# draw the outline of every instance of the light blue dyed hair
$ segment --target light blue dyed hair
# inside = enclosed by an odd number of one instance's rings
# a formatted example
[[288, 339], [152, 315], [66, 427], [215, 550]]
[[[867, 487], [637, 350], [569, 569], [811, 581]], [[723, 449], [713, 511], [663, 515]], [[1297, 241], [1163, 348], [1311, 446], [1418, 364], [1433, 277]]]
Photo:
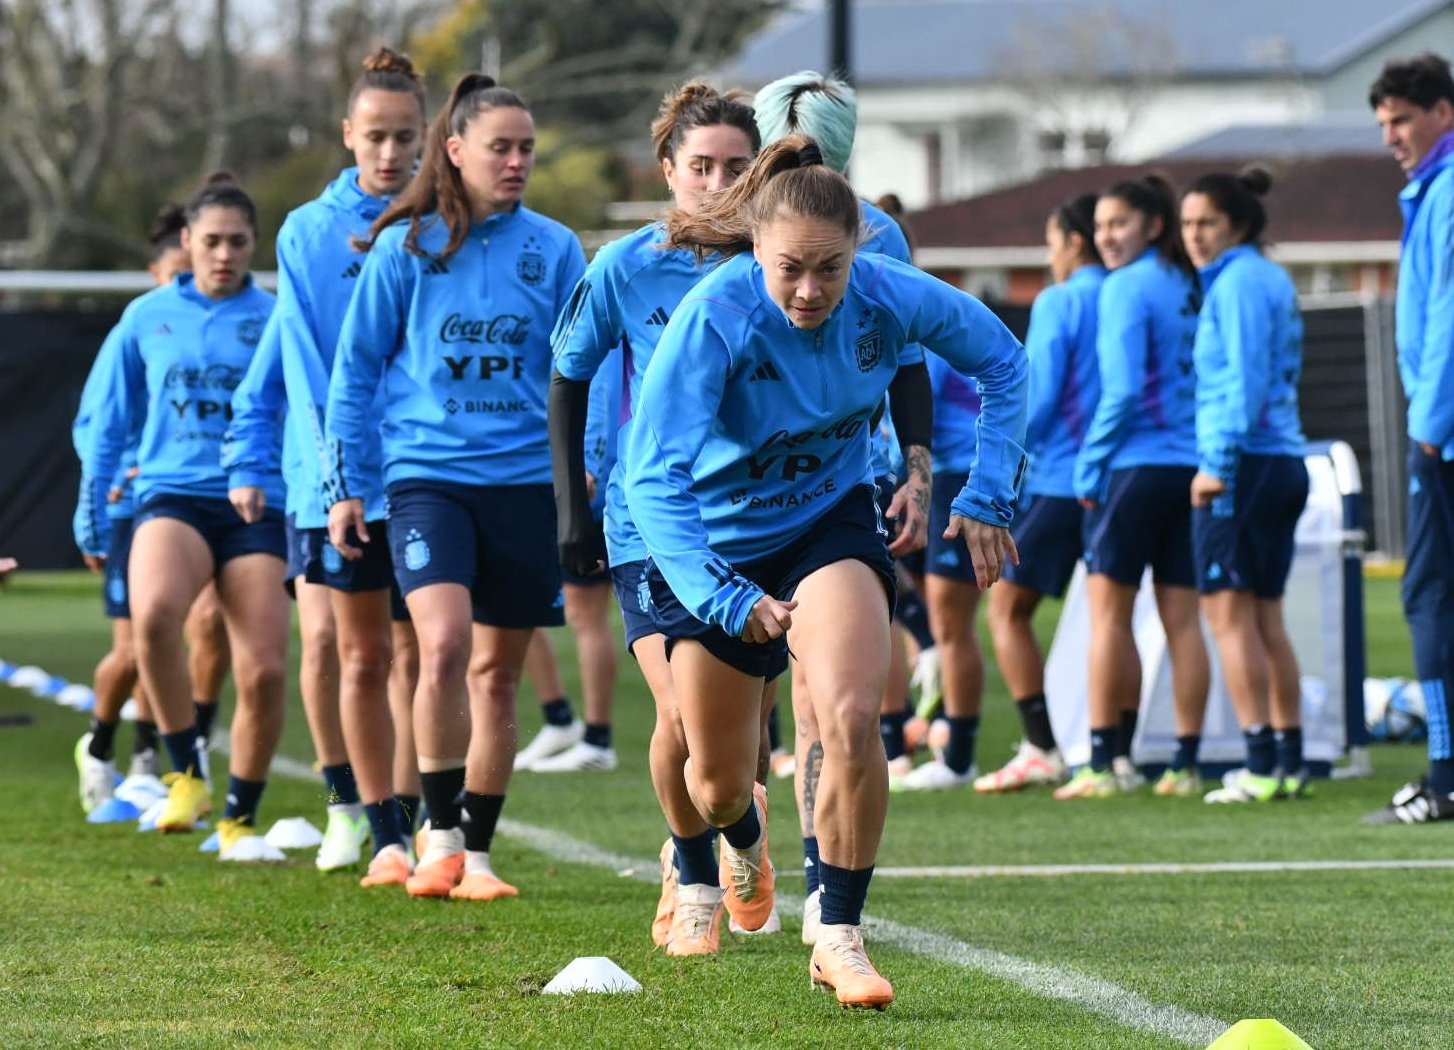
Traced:
[[792, 133], [804, 133], [817, 140], [827, 167], [839, 173], [846, 172], [852, 150], [856, 130], [857, 104], [855, 92], [845, 83], [809, 70], [775, 80], [756, 93], [753, 106], [764, 146]]

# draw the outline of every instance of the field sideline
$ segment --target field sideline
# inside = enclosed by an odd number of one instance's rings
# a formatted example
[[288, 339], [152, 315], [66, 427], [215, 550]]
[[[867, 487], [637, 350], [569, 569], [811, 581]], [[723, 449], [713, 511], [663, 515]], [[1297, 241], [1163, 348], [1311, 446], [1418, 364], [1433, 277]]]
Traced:
[[[1386, 870], [1352, 864], [1454, 861], [1454, 827], [1368, 828], [1357, 821], [1424, 765], [1421, 747], [1377, 747], [1373, 781], [1319, 785], [1314, 799], [1265, 807], [1214, 807], [1142, 794], [1098, 803], [1057, 804], [1044, 794], [988, 799], [961, 794], [893, 798], [880, 864], [900, 871], [876, 881], [869, 899], [871, 953], [900, 996], [887, 1013], [846, 1013], [807, 987], [807, 949], [797, 942], [798, 836], [787, 782], [774, 782], [771, 831], [787, 916], [784, 936], [728, 939], [717, 959], [670, 960], [651, 948], [646, 929], [655, 899], [653, 858], [664, 834], [644, 766], [651, 704], [629, 661], [624, 665], [615, 730], [621, 766], [615, 773], [517, 777], [494, 855], [502, 875], [521, 886], [522, 899], [481, 905], [410, 900], [401, 892], [363, 892], [349, 875], [320, 876], [305, 853], [284, 867], [240, 868], [195, 851], [201, 836], [143, 837], [130, 825], [88, 826], [80, 815], [70, 754], [85, 718], [28, 694], [0, 686], [0, 715], [32, 715], [30, 725], [0, 727], [0, 1046], [333, 1046], [672, 1047], [1153, 1047], [1206, 1046], [1219, 1029], [1245, 1017], [1276, 1017], [1316, 1048], [1447, 1047], [1454, 1027], [1454, 978], [1446, 921], [1454, 872], [1436, 866]], [[86, 683], [108, 636], [94, 576], [22, 572], [0, 594], [0, 657]], [[1393, 579], [1368, 580], [1370, 675], [1408, 675], [1410, 662]], [[536, 994], [559, 969], [578, 955], [608, 955], [644, 985], [640, 995], [559, 997]], [[263, 821], [302, 814], [321, 825], [322, 783], [276, 770], [263, 803]], [[999, 764], [1018, 733], [1002, 685], [990, 670], [980, 766]], [[282, 747], [295, 774], [312, 756], [295, 697]], [[522, 735], [532, 734], [540, 719], [530, 699], [522, 701]], [[946, 871], [1077, 865], [1052, 877], [1037, 871]], [[569, 639], [558, 637], [567, 682], [575, 684]], [[1125, 865], [1177, 866], [1125, 873]]]

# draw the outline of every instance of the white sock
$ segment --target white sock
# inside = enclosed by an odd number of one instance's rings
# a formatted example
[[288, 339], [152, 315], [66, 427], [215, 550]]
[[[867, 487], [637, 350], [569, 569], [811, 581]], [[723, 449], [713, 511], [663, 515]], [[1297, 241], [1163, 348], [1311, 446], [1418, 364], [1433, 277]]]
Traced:
[[469, 875], [481, 875], [498, 878], [491, 868], [488, 851], [466, 851], [465, 868], [465, 873]]

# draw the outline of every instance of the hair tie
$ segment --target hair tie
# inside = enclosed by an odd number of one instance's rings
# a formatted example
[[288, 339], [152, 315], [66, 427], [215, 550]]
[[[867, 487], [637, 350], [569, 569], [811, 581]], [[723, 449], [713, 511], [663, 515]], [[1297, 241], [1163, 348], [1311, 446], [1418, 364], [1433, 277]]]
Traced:
[[824, 164], [824, 159], [820, 149], [815, 142], [809, 142], [797, 151], [798, 167], [820, 166]]

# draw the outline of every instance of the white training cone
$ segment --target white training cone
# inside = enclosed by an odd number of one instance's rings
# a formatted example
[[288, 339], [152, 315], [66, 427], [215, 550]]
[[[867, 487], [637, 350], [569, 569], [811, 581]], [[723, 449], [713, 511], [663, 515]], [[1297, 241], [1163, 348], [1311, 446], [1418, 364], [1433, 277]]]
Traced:
[[8, 684], [14, 688], [34, 691], [38, 687], [42, 687], [49, 682], [50, 675], [41, 668], [33, 665], [26, 665], [16, 668], [8, 679]]
[[543, 994], [573, 994], [577, 992], [632, 992], [642, 990], [639, 983], [607, 957], [578, 957], [569, 964], [544, 987]]
[[120, 712], [119, 717], [121, 721], [136, 721], [138, 710], [138, 706], [134, 698], [128, 698], [123, 705]]
[[95, 695], [92, 689], [84, 684], [72, 683], [67, 685], [57, 693], [55, 698], [58, 703], [78, 711], [89, 711], [93, 709], [95, 704]]
[[283, 818], [275, 822], [264, 837], [267, 844], [279, 850], [292, 849], [305, 849], [318, 846], [324, 840], [321, 831], [304, 817]]

